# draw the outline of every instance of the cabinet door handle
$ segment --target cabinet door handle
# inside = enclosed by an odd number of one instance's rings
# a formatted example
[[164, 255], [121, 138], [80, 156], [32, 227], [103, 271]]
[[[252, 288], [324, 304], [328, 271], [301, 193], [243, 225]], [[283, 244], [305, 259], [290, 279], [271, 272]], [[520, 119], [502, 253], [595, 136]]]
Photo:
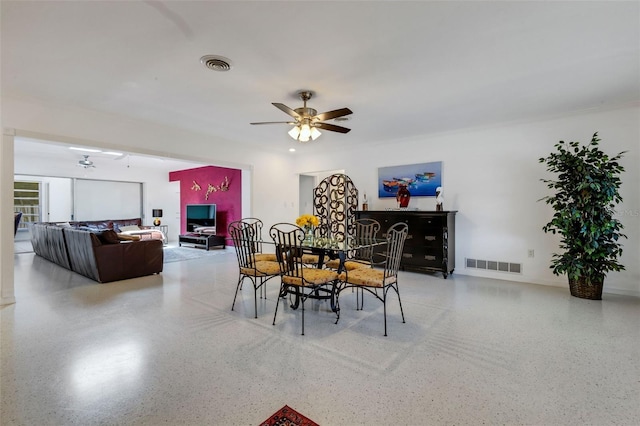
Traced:
[[430, 241], [435, 241], [436, 239], [436, 237], [435, 236], [427, 235], [425, 236], [425, 240]]
[[424, 256], [425, 260], [434, 261], [436, 260], [436, 256], [430, 255], [426, 255]]
[[412, 258], [413, 256], [413, 254], [411, 253], [404, 253], [403, 252], [402, 257], [407, 258]]

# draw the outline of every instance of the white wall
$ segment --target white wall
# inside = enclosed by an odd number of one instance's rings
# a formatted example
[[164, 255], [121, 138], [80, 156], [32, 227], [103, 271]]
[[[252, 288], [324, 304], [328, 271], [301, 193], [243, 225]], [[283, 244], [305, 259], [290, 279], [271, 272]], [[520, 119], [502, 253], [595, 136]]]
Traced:
[[15, 181], [21, 181], [40, 182], [41, 186], [41, 216], [40, 221], [55, 222], [62, 222], [71, 220], [72, 210], [72, 180], [68, 178], [63, 178], [25, 175], [16, 175]]
[[[352, 149], [345, 148], [343, 152], [321, 151], [321, 138], [316, 142], [320, 147], [311, 155], [286, 155], [244, 148], [239, 144], [177, 129], [91, 111], [57, 107], [4, 97], [3, 102], [3, 125], [25, 136], [46, 135], [51, 138], [76, 139], [98, 147], [116, 150], [122, 147], [139, 152], [196, 161], [252, 171], [251, 215], [262, 219], [267, 228], [277, 222], [296, 219], [298, 212], [299, 175], [325, 170], [345, 170], [360, 191], [368, 193], [371, 210], [396, 206], [392, 199], [377, 199], [377, 167], [443, 160], [443, 184], [446, 210], [457, 210], [456, 274], [480, 275], [509, 280], [566, 286], [566, 278], [553, 276], [548, 267], [552, 252], [557, 249], [557, 239], [541, 232], [541, 227], [551, 218], [551, 209], [536, 200], [548, 193], [539, 179], [547, 175], [537, 159], [548, 154], [559, 139], [588, 141], [595, 130], [603, 140], [601, 147], [612, 154], [622, 150], [630, 150], [622, 162], [627, 170], [623, 177], [622, 194], [626, 202], [618, 209], [628, 237], [622, 261], [627, 267], [626, 271], [609, 274], [605, 283], [605, 292], [640, 295], [640, 251], [638, 245], [640, 234], [640, 196], [638, 168], [640, 146], [639, 107], [571, 116], [558, 119], [433, 135]], [[466, 269], [464, 261], [466, 257], [523, 263], [522, 275]], [[409, 206], [433, 211], [434, 198], [413, 198]], [[145, 209], [160, 207], [160, 199], [145, 201]], [[40, 173], [23, 169], [26, 165], [16, 164], [16, 173]], [[149, 186], [167, 179], [163, 176], [145, 181]], [[535, 249], [535, 258], [527, 258], [528, 249]], [[150, 190], [146, 194], [161, 194], [164, 190]]]
[[[600, 147], [610, 155], [628, 149], [622, 163], [626, 169], [621, 190], [624, 201], [617, 210], [629, 239], [624, 241], [624, 251], [621, 261], [626, 267], [626, 271], [608, 274], [604, 292], [640, 295], [640, 197], [638, 164], [640, 150], [639, 107], [570, 116], [558, 119], [463, 131], [390, 142], [384, 145], [373, 145], [366, 149], [346, 149], [339, 154], [319, 151], [297, 162], [298, 172], [343, 167], [361, 193], [367, 192], [371, 211], [397, 207], [393, 198], [377, 198], [377, 167], [437, 161], [443, 161], [444, 210], [458, 210], [456, 225], [456, 274], [477, 275], [509, 280], [560, 286], [566, 286], [566, 278], [553, 275], [548, 266], [553, 252], [557, 251], [558, 239], [541, 231], [542, 226], [553, 216], [550, 208], [538, 200], [549, 193], [540, 178], [548, 177], [543, 165], [538, 163], [538, 158], [548, 155], [559, 140], [576, 140], [588, 143], [596, 130], [602, 139]], [[523, 264], [522, 274], [486, 271], [465, 267], [465, 258], [514, 262]], [[435, 197], [412, 198], [409, 206], [425, 210], [435, 210]], [[534, 258], [528, 258], [528, 249], [534, 249]]]

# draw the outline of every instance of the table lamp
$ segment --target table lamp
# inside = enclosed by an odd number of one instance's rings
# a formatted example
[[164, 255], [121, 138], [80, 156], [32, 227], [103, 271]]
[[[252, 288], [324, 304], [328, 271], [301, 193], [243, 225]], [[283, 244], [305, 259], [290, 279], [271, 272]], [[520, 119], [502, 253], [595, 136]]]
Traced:
[[154, 218], [154, 222], [153, 222], [155, 226], [159, 226], [161, 223], [161, 218], [163, 214], [163, 210], [161, 209], [152, 209], [152, 215]]

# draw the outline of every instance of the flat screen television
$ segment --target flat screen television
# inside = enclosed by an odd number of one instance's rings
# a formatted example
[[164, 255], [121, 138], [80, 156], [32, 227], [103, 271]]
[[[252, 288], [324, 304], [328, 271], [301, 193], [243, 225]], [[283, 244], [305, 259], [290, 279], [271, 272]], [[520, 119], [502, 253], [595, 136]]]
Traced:
[[186, 207], [186, 228], [187, 232], [194, 232], [196, 228], [201, 227], [215, 228], [216, 224], [216, 204], [188, 204]]

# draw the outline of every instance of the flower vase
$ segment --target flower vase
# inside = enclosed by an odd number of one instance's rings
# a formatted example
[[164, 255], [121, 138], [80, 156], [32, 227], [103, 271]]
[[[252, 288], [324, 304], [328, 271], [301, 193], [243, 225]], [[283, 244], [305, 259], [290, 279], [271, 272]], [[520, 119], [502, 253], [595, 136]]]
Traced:
[[304, 226], [305, 236], [303, 242], [305, 244], [312, 245], [314, 241], [314, 238], [313, 227], [309, 225], [305, 225], [307, 226]]
[[399, 204], [399, 208], [404, 208], [408, 207], [411, 195], [406, 185], [400, 185], [397, 194], [396, 198]]

